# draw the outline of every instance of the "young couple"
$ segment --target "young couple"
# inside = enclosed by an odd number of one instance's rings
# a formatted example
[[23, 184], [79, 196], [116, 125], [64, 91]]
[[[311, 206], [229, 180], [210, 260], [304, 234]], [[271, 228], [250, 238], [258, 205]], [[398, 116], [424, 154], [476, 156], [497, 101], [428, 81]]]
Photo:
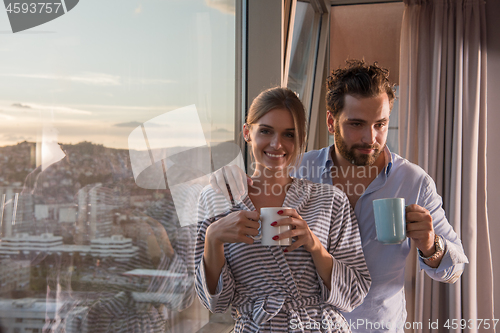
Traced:
[[[241, 202], [222, 215], [216, 213], [225, 200], [221, 194], [226, 184], [207, 188], [202, 192], [199, 205], [200, 219], [196, 249], [197, 292], [203, 304], [213, 312], [223, 312], [231, 306], [236, 323], [235, 332], [351, 332], [371, 332], [373, 327], [357, 327], [350, 323], [369, 322], [378, 324], [376, 331], [402, 332], [404, 328], [395, 326], [406, 321], [404, 302], [404, 264], [412, 242], [419, 250], [421, 266], [433, 279], [445, 282], [455, 282], [467, 261], [460, 241], [446, 219], [432, 179], [421, 169], [389, 151], [386, 144], [390, 112], [394, 98], [393, 88], [389, 83], [387, 70], [359, 61], [351, 61], [347, 68], [334, 71], [329, 79], [327, 98], [328, 109], [327, 122], [329, 131], [335, 135], [335, 144], [328, 148], [303, 154], [305, 143], [305, 114], [303, 106], [295, 94], [286, 88], [274, 88], [262, 92], [252, 103], [242, 132], [257, 164], [248, 191], [239, 194], [233, 186], [233, 196], [241, 194]], [[372, 200], [389, 197], [404, 197], [409, 204], [406, 214], [408, 239], [400, 245], [384, 245], [377, 242], [373, 217]], [[293, 207], [282, 212], [287, 218], [276, 221], [275, 226], [290, 225], [292, 230], [279, 234], [280, 239], [292, 237], [293, 243], [289, 247], [263, 246], [251, 237], [258, 235], [260, 207]], [[378, 172], [363, 173], [361, 178], [349, 173], [333, 173], [333, 167], [377, 168]], [[345, 193], [331, 185], [344, 186], [349, 182], [363, 186], [364, 192]], [[288, 176], [300, 162], [308, 167], [295, 169], [297, 178]], [[265, 191], [264, 186], [282, 191]]]

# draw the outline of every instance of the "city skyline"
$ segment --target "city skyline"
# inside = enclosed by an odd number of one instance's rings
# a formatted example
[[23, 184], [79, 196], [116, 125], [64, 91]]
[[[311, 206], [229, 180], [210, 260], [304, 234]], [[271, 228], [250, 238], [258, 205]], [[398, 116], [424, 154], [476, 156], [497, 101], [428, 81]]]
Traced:
[[[104, 332], [109, 322], [127, 325], [148, 323], [164, 330], [179, 325], [192, 325], [194, 331], [205, 325], [207, 316], [197, 316], [195, 321], [183, 319], [181, 311], [189, 307], [194, 300], [193, 269], [190, 257], [194, 241], [193, 226], [182, 228], [170, 187], [144, 188], [138, 185], [139, 175], [150, 175], [150, 168], [134, 176], [130, 154], [137, 151], [148, 152], [140, 156], [139, 162], [158, 164], [167, 158], [152, 162], [149, 155], [164, 149], [178, 166], [163, 171], [173, 180], [199, 174], [181, 166], [187, 147], [198, 147], [204, 154], [207, 149], [222, 162], [232, 156], [218, 143], [235, 141], [236, 26], [234, 0], [131, 0], [111, 1], [85, 0], [65, 15], [39, 26], [13, 34], [6, 11], [0, 10], [0, 160], [0, 205], [4, 213], [0, 225], [0, 258], [1, 328], [9, 332], [28, 329], [38, 332], [49, 329], [71, 332]], [[143, 128], [150, 146], [139, 151], [129, 145], [129, 137], [134, 132], [140, 135]], [[193, 114], [180, 121], [168, 113], [195, 105], [199, 120], [195, 124]], [[152, 310], [160, 303], [164, 309], [148, 322], [148, 312], [137, 311], [145, 306]], [[109, 308], [117, 309], [117, 301], [121, 312], [107, 318]], [[195, 300], [196, 313], [201, 313], [200, 304]], [[159, 123], [151, 121], [158, 118], [170, 120]]]

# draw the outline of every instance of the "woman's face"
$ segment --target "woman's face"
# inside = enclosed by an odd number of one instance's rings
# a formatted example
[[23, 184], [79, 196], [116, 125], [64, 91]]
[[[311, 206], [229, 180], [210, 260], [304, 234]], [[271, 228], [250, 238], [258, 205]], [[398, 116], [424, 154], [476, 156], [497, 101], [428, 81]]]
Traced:
[[262, 117], [255, 123], [250, 126], [245, 125], [243, 131], [245, 136], [251, 147], [257, 166], [257, 170], [267, 169], [274, 170], [286, 168], [290, 162], [290, 158], [294, 151], [295, 147], [295, 129], [293, 119], [291, 113], [286, 109], [275, 109], [270, 111]]

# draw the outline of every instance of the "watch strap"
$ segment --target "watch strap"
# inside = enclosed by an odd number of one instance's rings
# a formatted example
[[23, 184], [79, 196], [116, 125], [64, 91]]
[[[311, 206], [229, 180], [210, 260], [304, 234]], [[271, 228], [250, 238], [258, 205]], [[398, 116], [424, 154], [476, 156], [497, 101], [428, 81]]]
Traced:
[[431, 256], [427, 257], [425, 257], [420, 249], [416, 249], [418, 250], [419, 257], [424, 260], [433, 261], [437, 259], [442, 253], [444, 250], [444, 243], [440, 235], [435, 235], [434, 243], [435, 245], [435, 251]]

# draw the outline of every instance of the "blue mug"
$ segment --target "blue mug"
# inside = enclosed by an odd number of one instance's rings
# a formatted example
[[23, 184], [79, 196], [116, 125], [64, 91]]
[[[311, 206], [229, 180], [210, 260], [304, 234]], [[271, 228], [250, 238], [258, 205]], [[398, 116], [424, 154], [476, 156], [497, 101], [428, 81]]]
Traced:
[[373, 206], [377, 237], [378, 241], [384, 244], [401, 244], [406, 238], [405, 202], [405, 198], [388, 198], [386, 199], [378, 199], [373, 201]]

